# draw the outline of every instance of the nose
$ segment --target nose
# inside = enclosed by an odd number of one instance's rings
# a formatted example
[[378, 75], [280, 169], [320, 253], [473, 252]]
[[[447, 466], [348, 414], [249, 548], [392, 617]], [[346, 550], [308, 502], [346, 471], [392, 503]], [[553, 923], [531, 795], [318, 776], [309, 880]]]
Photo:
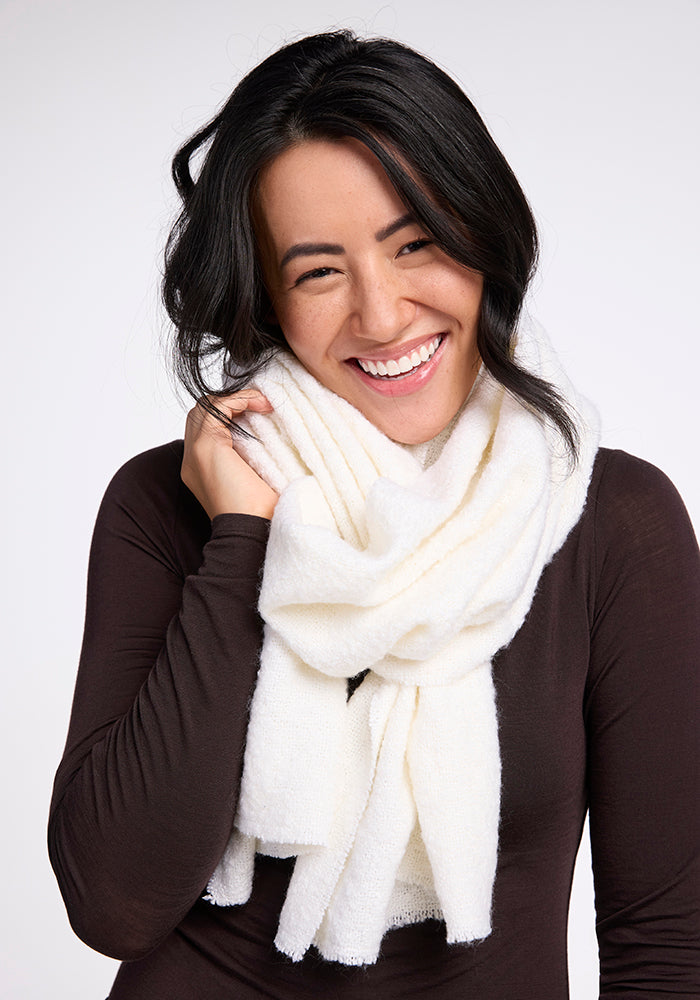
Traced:
[[378, 343], [387, 343], [403, 333], [412, 324], [416, 311], [416, 305], [410, 296], [405, 276], [395, 272], [390, 268], [378, 268], [359, 277], [355, 282], [351, 318], [351, 327], [353, 334], [367, 341], [374, 341]]

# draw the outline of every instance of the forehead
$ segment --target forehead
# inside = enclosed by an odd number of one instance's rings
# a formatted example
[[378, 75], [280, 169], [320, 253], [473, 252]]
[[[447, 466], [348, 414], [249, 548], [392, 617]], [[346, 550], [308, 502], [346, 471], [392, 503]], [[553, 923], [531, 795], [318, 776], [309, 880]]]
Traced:
[[339, 240], [339, 231], [364, 224], [378, 228], [405, 212], [405, 206], [376, 157], [359, 141], [352, 139], [333, 141], [319, 139], [306, 141], [289, 148], [270, 163], [261, 174], [257, 192], [257, 215], [268, 239], [278, 251], [285, 242], [326, 238]]

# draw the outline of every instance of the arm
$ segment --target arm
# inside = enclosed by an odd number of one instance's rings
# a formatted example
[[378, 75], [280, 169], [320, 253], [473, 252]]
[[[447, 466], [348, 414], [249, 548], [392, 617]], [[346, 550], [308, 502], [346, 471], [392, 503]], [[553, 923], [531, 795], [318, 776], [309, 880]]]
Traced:
[[216, 516], [197, 572], [197, 542], [206, 542], [209, 521], [179, 479], [179, 454], [160, 449], [130, 462], [112, 481], [99, 512], [91, 553], [85, 635], [66, 750], [56, 779], [49, 826], [50, 854], [74, 930], [93, 948], [120, 959], [141, 958], [176, 926], [201, 893], [224, 848], [232, 824], [242, 764], [248, 704], [256, 677], [261, 628], [256, 609], [258, 583], [267, 533], [267, 521], [242, 514]]
[[591, 633], [591, 663], [586, 709], [588, 740], [590, 819], [603, 998], [661, 998], [700, 996], [700, 563], [697, 546], [685, 509], [672, 485], [658, 470], [629, 456], [613, 454], [603, 475], [596, 510], [597, 583]]

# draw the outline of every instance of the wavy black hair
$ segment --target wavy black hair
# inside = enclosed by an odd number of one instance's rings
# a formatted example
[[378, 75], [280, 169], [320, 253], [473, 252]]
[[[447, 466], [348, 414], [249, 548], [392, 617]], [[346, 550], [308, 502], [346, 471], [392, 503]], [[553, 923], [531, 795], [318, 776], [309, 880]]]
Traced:
[[[459, 263], [483, 274], [483, 292], [477, 334], [478, 351], [487, 370], [524, 404], [555, 423], [573, 457], [577, 450], [576, 431], [565, 402], [550, 384], [521, 368], [513, 358], [514, 336], [524, 297], [537, 261], [538, 242], [535, 223], [525, 195], [472, 103], [446, 73], [414, 50], [388, 38], [362, 39], [346, 30], [307, 36], [276, 51], [244, 77], [218, 114], [179, 149], [171, 172], [184, 205], [166, 246], [163, 300], [175, 327], [174, 364], [179, 378], [195, 399], [243, 389], [276, 347], [285, 344], [282, 330], [268, 320], [271, 310], [255, 239], [253, 212], [256, 188], [262, 169], [285, 149], [306, 139], [358, 139], [377, 157], [402, 200], [440, 248]], [[193, 177], [192, 158], [202, 159], [197, 178]]]

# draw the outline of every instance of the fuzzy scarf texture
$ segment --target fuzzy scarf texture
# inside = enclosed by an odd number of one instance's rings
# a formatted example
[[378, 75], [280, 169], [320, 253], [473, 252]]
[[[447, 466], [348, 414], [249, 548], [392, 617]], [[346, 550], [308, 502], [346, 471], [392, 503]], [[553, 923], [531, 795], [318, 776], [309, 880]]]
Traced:
[[[516, 356], [522, 365], [553, 384], [572, 408], [580, 438], [580, 458], [573, 471], [557, 430], [511, 397], [483, 368], [469, 399], [436, 460], [426, 469], [413, 450], [391, 441], [346, 402], [319, 384], [291, 355], [277, 355], [255, 383], [275, 407], [272, 415], [247, 414], [243, 425], [258, 438], [235, 444], [280, 497], [272, 522], [259, 603], [265, 627], [260, 669], [251, 709], [240, 799], [231, 840], [209, 883], [207, 900], [222, 905], [243, 904], [251, 894], [255, 853], [297, 858], [274, 940], [278, 950], [299, 961], [313, 944], [324, 958], [350, 965], [375, 963], [386, 930], [434, 917], [445, 921], [448, 942], [472, 942], [490, 935], [492, 895], [497, 863], [500, 792], [500, 755], [491, 659], [517, 633], [531, 605], [539, 577], [582, 514], [598, 441], [598, 416], [570, 385], [541, 330], [530, 323], [520, 329]], [[364, 670], [368, 673], [349, 700], [346, 680]]]

